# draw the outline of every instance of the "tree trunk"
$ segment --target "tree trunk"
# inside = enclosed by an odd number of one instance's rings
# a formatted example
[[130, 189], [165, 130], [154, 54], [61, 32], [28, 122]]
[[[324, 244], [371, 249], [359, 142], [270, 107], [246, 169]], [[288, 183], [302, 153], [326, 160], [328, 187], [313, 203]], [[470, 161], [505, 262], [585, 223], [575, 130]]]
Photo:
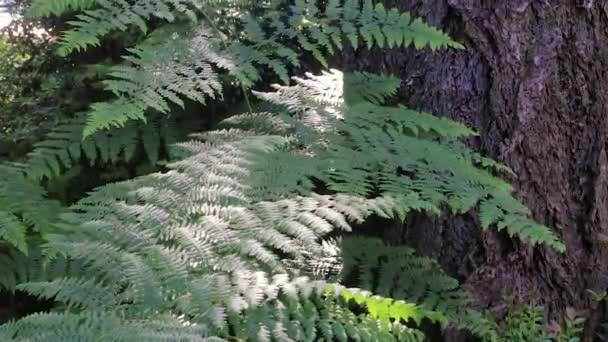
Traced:
[[[390, 0], [385, 5], [408, 11], [441, 28], [466, 46], [466, 51], [415, 51], [411, 49], [379, 50], [367, 52], [346, 53], [342, 62], [345, 68], [397, 74], [403, 79], [399, 100], [413, 108], [449, 117], [475, 128], [481, 135], [469, 142], [472, 147], [510, 166], [519, 177], [512, 180], [519, 198], [530, 207], [536, 220], [553, 228], [568, 246], [567, 252], [562, 255], [544, 247], [534, 247], [494, 232], [482, 233], [474, 213], [458, 218], [437, 218], [415, 217], [401, 231], [388, 231], [388, 240], [412, 244], [423, 254], [436, 257], [448, 271], [458, 276], [473, 293], [479, 308], [503, 311], [506, 296], [545, 307], [550, 318], [557, 320], [568, 306], [588, 310], [592, 305], [589, 290], [600, 291], [608, 288], [608, 252], [604, 245], [608, 239], [608, 161], [607, 157], [608, 111], [608, 2], [587, 0]], [[587, 323], [592, 327], [596, 320]]]

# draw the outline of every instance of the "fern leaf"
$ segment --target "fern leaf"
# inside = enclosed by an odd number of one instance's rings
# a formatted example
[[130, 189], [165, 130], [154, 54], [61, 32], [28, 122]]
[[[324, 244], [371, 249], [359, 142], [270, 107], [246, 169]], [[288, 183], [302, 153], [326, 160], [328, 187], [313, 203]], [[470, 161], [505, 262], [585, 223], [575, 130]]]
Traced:
[[[356, 88], [350, 87], [354, 101], [344, 102], [344, 76], [337, 70], [317, 76], [308, 75], [306, 79], [295, 78], [296, 85], [290, 86], [276, 86], [275, 93], [255, 93], [261, 98], [288, 109], [303, 125], [317, 134], [317, 143], [311, 148], [316, 158], [309, 161], [309, 169], [319, 169], [320, 177], [331, 190], [367, 198], [378, 192], [401, 201], [401, 205], [395, 214], [402, 218], [411, 209], [424, 209], [437, 212], [441, 205], [446, 204], [456, 213], [462, 213], [481, 203], [480, 216], [483, 228], [495, 224], [499, 230], [506, 228], [510, 236], [518, 236], [534, 244], [543, 243], [563, 252], [564, 246], [550, 229], [541, 225], [531, 223], [527, 209], [510, 194], [511, 190], [507, 183], [489, 173], [479, 165], [479, 156], [467, 150], [458, 140], [476, 133], [463, 125], [425, 113], [421, 113], [402, 107], [390, 107], [372, 104], [362, 100], [371, 95], [359, 89], [372, 88], [377, 79], [368, 75], [355, 76], [362, 84]], [[380, 89], [370, 97], [378, 101], [394, 91], [397, 83], [393, 83], [388, 89]]]
[[[104, 81], [107, 90], [119, 96], [110, 102], [103, 102], [92, 105], [83, 134], [85, 138], [100, 130], [116, 127], [124, 127], [129, 120], [146, 120], [147, 112], [151, 110], [166, 114], [171, 110], [171, 105], [184, 106], [183, 97], [204, 104], [207, 96], [213, 98], [222, 92], [222, 86], [212, 65], [224, 68], [231, 68], [232, 62], [228, 59], [220, 56], [211, 48], [204, 28], [195, 31], [193, 38], [181, 37], [174, 31], [162, 29], [150, 36], [147, 41], [130, 50], [131, 55], [125, 59], [132, 65], [116, 66], [110, 74], [114, 79]], [[174, 39], [158, 40], [162, 35], [175, 35]]]
[[96, 310], [111, 306], [115, 303], [116, 299], [109, 288], [95, 284], [93, 280], [87, 280], [72, 278], [61, 278], [49, 282], [29, 283], [17, 286], [16, 289], [28, 292], [41, 298], [50, 299], [55, 299], [66, 303], [72, 306], [76, 306], [82, 308], [87, 308]]
[[96, 0], [34, 0], [32, 4], [29, 9], [29, 15], [36, 17], [45, 17], [53, 15], [58, 16], [63, 14], [69, 11], [75, 11], [84, 10], [89, 8], [93, 6], [96, 2]]
[[27, 248], [26, 238], [27, 226], [22, 222], [12, 213], [0, 210], [0, 238], [13, 245], [18, 249], [24, 253], [28, 253], [28, 246]]

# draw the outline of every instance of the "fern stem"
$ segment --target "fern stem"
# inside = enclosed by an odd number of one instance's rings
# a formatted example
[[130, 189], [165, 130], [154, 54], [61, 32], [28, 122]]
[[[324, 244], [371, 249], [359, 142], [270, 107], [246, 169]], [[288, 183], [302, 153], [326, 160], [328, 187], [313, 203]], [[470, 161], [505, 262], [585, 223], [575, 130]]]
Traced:
[[245, 86], [241, 85], [242, 90], [244, 95], [244, 98], [248, 108], [249, 113], [253, 113], [253, 109], [249, 99], [248, 92], [247, 88]]

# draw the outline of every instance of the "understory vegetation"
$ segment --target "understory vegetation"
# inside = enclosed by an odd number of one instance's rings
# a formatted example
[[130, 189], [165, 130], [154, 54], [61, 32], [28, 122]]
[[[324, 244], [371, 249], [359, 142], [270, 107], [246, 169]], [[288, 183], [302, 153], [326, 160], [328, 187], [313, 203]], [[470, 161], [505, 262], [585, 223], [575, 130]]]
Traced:
[[[8, 3], [18, 23], [5, 29], [0, 45], [0, 268], [1, 301], [8, 309], [0, 311], [0, 341], [426, 341], [434, 332], [456, 329], [479, 341], [579, 341], [585, 319], [572, 309], [560, 322], [546, 322], [542, 310], [528, 303], [513, 303], [505, 316], [477, 308], [468, 292], [434, 260], [407, 246], [397, 246], [379, 238], [385, 225], [404, 222], [410, 214], [455, 215], [474, 212], [481, 227], [533, 245], [545, 245], [561, 253], [567, 248], [553, 230], [534, 221], [507, 181], [511, 169], [470, 149], [464, 141], [477, 133], [464, 125], [390, 101], [402, 84], [396, 76], [334, 69], [342, 51], [377, 48], [432, 49], [436, 53], [465, 46], [421, 20], [372, 0], [262, 0], [34, 0]], [[371, 219], [382, 224], [363, 228]]]

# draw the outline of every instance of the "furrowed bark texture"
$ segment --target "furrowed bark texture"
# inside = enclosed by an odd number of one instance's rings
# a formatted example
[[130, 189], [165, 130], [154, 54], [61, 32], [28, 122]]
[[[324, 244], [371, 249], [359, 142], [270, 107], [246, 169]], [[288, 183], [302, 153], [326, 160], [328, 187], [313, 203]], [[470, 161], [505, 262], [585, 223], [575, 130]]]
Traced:
[[412, 218], [405, 228], [389, 230], [386, 238], [392, 241], [412, 244], [423, 254], [437, 257], [446, 269], [459, 276], [474, 293], [478, 306], [501, 311], [506, 295], [544, 305], [552, 318], [558, 317], [568, 305], [586, 310], [592, 305], [587, 289], [599, 291], [608, 288], [608, 165], [607, 147], [608, 127], [608, 2], [595, 0], [397, 0], [385, 1], [386, 5], [408, 11], [443, 29], [466, 46], [466, 51], [414, 51], [410, 49], [381, 50], [347, 53], [342, 62], [345, 68], [397, 74], [403, 79], [399, 100], [413, 108], [452, 118], [476, 129], [481, 135], [469, 142], [471, 146], [511, 167], [519, 177], [512, 180], [519, 198], [529, 206], [535, 219], [554, 228], [568, 246], [567, 252], [561, 255], [545, 247], [534, 248], [496, 233], [482, 233], [474, 214], [458, 218]]

